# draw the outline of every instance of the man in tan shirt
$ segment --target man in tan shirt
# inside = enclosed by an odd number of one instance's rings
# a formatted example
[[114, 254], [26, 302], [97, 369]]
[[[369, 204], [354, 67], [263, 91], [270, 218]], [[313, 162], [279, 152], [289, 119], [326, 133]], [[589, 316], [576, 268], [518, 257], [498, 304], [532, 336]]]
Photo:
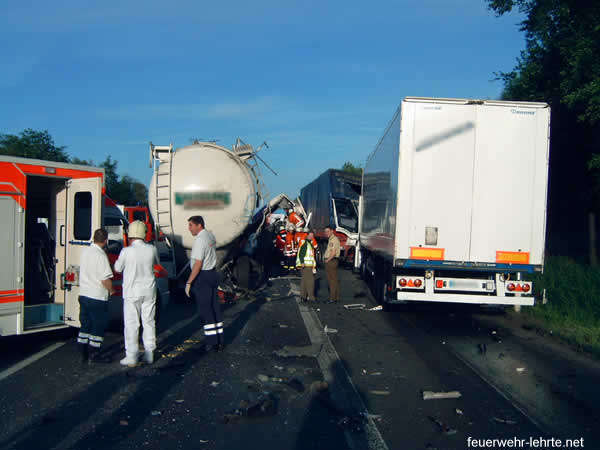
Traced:
[[337, 303], [339, 300], [339, 283], [337, 269], [338, 269], [340, 252], [340, 242], [334, 232], [334, 227], [330, 226], [325, 227], [325, 233], [328, 238], [328, 244], [324, 256], [325, 267], [329, 288], [329, 303]]

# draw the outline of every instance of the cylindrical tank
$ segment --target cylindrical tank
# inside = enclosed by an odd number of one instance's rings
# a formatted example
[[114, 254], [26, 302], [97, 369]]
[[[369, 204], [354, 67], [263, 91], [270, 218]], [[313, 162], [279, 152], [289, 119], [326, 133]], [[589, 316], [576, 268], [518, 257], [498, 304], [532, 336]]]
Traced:
[[[255, 173], [245, 161], [236, 153], [213, 143], [201, 142], [178, 149], [171, 154], [172, 162], [162, 161], [157, 173], [168, 174], [158, 176], [159, 190], [156, 189], [157, 175], [153, 175], [149, 189], [149, 205], [151, 213], [161, 231], [171, 238], [175, 245], [185, 248], [188, 259], [194, 239], [188, 229], [188, 218], [195, 215], [201, 215], [204, 219], [206, 228], [214, 234], [217, 242], [217, 257], [219, 266], [229, 248], [244, 231], [252, 219], [253, 212], [260, 201], [258, 183]], [[165, 212], [169, 207], [168, 197], [170, 197], [170, 215]], [[169, 188], [161, 187], [169, 184]], [[178, 261], [179, 268], [182, 261]], [[157, 191], [159, 200], [156, 200]]]

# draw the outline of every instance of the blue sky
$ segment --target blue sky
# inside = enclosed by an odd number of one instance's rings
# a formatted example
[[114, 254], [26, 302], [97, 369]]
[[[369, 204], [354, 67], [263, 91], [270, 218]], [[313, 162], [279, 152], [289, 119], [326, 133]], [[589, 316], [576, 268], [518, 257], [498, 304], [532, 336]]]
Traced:
[[230, 148], [237, 136], [256, 147], [266, 140], [270, 148], [260, 154], [278, 173], [277, 177], [264, 170], [264, 180], [271, 195], [283, 192], [293, 195], [327, 168], [339, 168], [346, 160], [361, 165], [372, 150], [403, 96], [498, 98], [503, 85], [494, 79], [494, 72], [511, 70], [524, 46], [524, 35], [518, 31], [519, 14], [511, 14], [498, 18], [488, 11], [484, 0], [358, 1], [265, 1], [241, 2], [164, 1], [86, 2], [67, 0], [50, 2], [3, 0], [0, 26], [0, 134], [17, 134], [26, 128], [49, 131], [57, 145], [66, 145], [70, 155], [101, 162], [109, 155], [118, 161], [118, 172], [149, 183], [148, 142], [186, 146], [192, 138], [218, 139], [218, 143]]

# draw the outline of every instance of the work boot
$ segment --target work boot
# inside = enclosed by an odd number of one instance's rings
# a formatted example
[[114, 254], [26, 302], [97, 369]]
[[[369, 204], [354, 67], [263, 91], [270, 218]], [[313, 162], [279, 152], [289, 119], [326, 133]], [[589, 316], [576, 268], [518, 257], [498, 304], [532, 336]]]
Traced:
[[219, 350], [218, 345], [206, 344], [205, 344], [204, 348], [206, 353], [214, 352], [218, 352]]
[[142, 356], [142, 361], [147, 364], [152, 364], [154, 361], [154, 352], [152, 351], [145, 351]]
[[88, 364], [106, 364], [110, 363], [110, 359], [104, 355], [102, 355], [100, 350], [99, 348], [91, 347], [90, 345], [89, 349], [89, 353]]
[[124, 366], [133, 367], [135, 367], [137, 364], [137, 358], [133, 356], [129, 355], [126, 356], [126, 357], [120, 360], [120, 364]]
[[89, 357], [88, 344], [80, 344], [82, 343], [78, 344], [78, 345], [80, 353], [80, 359], [81, 363], [85, 363], [88, 361]]

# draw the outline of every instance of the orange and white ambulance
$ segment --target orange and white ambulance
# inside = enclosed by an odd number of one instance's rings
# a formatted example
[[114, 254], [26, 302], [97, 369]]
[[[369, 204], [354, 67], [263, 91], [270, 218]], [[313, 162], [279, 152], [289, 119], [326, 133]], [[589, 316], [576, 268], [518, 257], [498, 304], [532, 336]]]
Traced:
[[[0, 259], [2, 266], [0, 273], [0, 336], [31, 333], [69, 326], [79, 326], [78, 280], [80, 259], [83, 249], [91, 244], [94, 230], [104, 225], [103, 215], [108, 214], [104, 184], [104, 169], [88, 166], [4, 156], [0, 155]], [[118, 254], [121, 247], [109, 245], [108, 251]]]

